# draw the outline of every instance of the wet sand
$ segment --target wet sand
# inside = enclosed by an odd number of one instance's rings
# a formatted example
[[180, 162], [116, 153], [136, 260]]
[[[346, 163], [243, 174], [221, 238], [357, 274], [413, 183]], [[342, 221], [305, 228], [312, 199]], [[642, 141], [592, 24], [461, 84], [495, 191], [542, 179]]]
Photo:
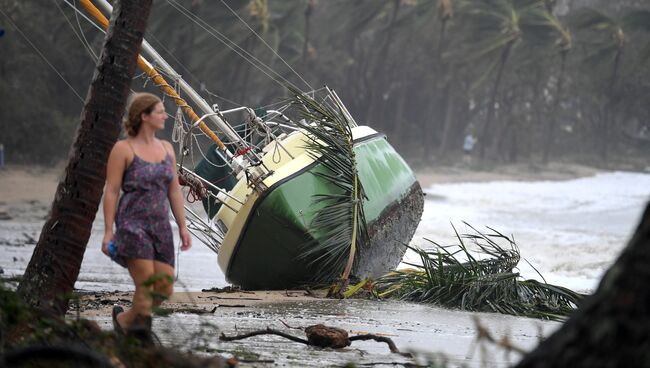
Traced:
[[[519, 358], [514, 354], [507, 355], [503, 350], [477, 340], [475, 318], [497, 338], [508, 336], [517, 347], [529, 350], [558, 327], [559, 323], [495, 314], [471, 313], [391, 300], [383, 301], [360, 299], [336, 300], [323, 298], [323, 291], [313, 295], [304, 291], [287, 291], [223, 292], [177, 293], [164, 305], [172, 314], [154, 317], [153, 331], [165, 345], [207, 354], [220, 354], [226, 357], [236, 354], [241, 362], [240, 366], [298, 366], [303, 367], [342, 366], [351, 361], [358, 366], [404, 366], [415, 363], [423, 363], [432, 352], [447, 360], [451, 367], [508, 367]], [[355, 342], [348, 348], [336, 350], [313, 348], [272, 335], [258, 336], [244, 340], [228, 342], [218, 341], [222, 333], [229, 336], [270, 328], [304, 339], [304, 328], [319, 323], [344, 329], [351, 336], [369, 333], [390, 338], [402, 352], [412, 352], [413, 358], [391, 353], [386, 344], [372, 341]], [[80, 316], [94, 320], [104, 329], [111, 329], [110, 309], [113, 304], [128, 305], [129, 293], [121, 292], [99, 293], [84, 294], [78, 304], [73, 303], [67, 317], [75, 319], [78, 309]]]
[[[475, 182], [481, 182], [503, 180], [525, 181], [548, 180], [564, 180], [593, 175], [600, 171], [591, 167], [575, 164], [551, 163], [547, 166], [523, 164], [503, 165], [495, 167], [490, 170], [481, 170], [464, 165], [421, 168], [415, 172], [418, 180], [423, 187], [427, 187], [435, 183]], [[64, 166], [60, 164], [53, 167], [27, 166], [8, 165], [4, 170], [0, 170], [0, 205], [14, 204], [24, 202], [51, 203], [58, 183], [64, 171]]]

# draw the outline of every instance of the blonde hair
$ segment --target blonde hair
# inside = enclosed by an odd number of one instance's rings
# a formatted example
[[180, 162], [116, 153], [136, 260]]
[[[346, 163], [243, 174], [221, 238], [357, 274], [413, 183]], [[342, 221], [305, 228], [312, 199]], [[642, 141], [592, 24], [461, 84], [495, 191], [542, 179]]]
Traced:
[[153, 110], [153, 109], [157, 104], [162, 102], [160, 98], [150, 93], [142, 92], [134, 94], [130, 99], [127, 110], [127, 114], [124, 123], [124, 127], [128, 135], [132, 137], [137, 135], [142, 123], [141, 114], [150, 114]]

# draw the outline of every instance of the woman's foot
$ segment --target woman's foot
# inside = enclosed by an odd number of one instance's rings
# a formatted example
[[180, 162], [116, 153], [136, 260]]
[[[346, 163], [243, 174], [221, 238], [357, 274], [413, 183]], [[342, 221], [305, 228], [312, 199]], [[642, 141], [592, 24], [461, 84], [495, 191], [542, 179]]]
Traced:
[[154, 341], [153, 334], [151, 329], [152, 325], [152, 316], [144, 316], [139, 314], [134, 317], [128, 328], [126, 333], [128, 337], [134, 338], [138, 340], [145, 346], [154, 346]]
[[114, 331], [119, 335], [123, 335], [125, 334], [125, 330], [124, 329], [121, 325], [118, 319], [119, 315], [124, 312], [123, 308], [120, 306], [115, 305], [112, 310], [112, 319]]

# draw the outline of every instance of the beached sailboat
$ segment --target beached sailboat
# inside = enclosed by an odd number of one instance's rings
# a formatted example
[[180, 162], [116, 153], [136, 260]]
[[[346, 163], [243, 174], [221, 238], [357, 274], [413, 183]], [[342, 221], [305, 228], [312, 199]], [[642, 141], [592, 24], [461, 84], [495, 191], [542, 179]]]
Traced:
[[[315, 282], [331, 282], [340, 277], [378, 277], [392, 270], [399, 264], [420, 220], [423, 207], [423, 194], [413, 172], [384, 136], [371, 128], [356, 123], [336, 93], [327, 87], [307, 93], [293, 91], [294, 97], [275, 110], [257, 111], [247, 107], [225, 110], [210, 105], [183, 80], [145, 40], [141, 49], [155, 64], [140, 56], [138, 64], [151, 80], [180, 106], [174, 136], [179, 146], [179, 177], [187, 187], [189, 197], [202, 202], [205, 215], [188, 203], [187, 210], [190, 229], [195, 236], [218, 254], [218, 263], [229, 282], [247, 289], [274, 289], [295, 287]], [[196, 166], [191, 164], [192, 151], [203, 149], [197, 142], [197, 136], [207, 136], [212, 143]], [[106, 17], [88, 0], [81, 0], [81, 5], [105, 28], [109, 25]], [[175, 77], [176, 84], [204, 116], [199, 116], [158, 71]], [[104, 0], [97, 2], [107, 14], [112, 11], [110, 4]], [[245, 122], [236, 128], [229, 121]], [[186, 124], [183, 115], [192, 121]]]

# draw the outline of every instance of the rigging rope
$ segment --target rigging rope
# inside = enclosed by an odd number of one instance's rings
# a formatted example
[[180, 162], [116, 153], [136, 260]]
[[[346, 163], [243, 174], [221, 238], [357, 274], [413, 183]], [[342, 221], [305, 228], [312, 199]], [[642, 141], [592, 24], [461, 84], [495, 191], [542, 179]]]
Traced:
[[173, 143], [179, 143], [183, 142], [186, 132], [184, 128], [184, 124], [185, 122], [181, 107], [177, 107], [176, 114], [174, 118], [174, 125], [171, 138]]
[[[280, 82], [281, 80], [297, 90], [302, 91], [301, 89], [271, 68], [234, 42], [196, 15], [179, 4], [174, 0], [166, 0], [169, 4], [196, 24], [209, 34], [234, 52], [274, 81], [283, 88], [287, 87]], [[266, 68], [277, 77], [277, 79], [261, 68], [260, 65]], [[261, 65], [255, 64], [251, 59], [255, 61]], [[248, 56], [248, 58], [241, 54], [243, 53]], [[241, 51], [236, 50], [235, 47], [240, 50]], [[224, 41], [225, 38], [228, 42]]]
[[[84, 44], [89, 52], [93, 55], [94, 59], [94, 60], [98, 60], [98, 55], [96, 55], [94, 51], [93, 51], [89, 41], [86, 38], [86, 37], [79, 20], [78, 12], [75, 12], [75, 17], [77, 24], [79, 28], [79, 32], [83, 38]], [[73, 0], [73, 4], [74, 4], [76, 9], [76, 4]]]
[[204, 90], [211, 95], [217, 98], [236, 106], [240, 106], [243, 105], [229, 99], [209, 91], [204, 87], [204, 83], [197, 77], [175, 57], [171, 51], [165, 47], [163, 43], [156, 38], [151, 32], [146, 32], [146, 39], [152, 39], [156, 43], [157, 47], [159, 47], [177, 63], [177, 65], [201, 86], [200, 88], [202, 91]]
[[84, 100], [71, 85], [56, 68], [30, 40], [22, 31], [13, 20], [13, 19], [6, 14], [1, 8], [0, 13], [8, 19], [10, 23], [26, 41], [37, 53], [60, 78], [72, 91], [78, 98], [83, 104]]
[[107, 32], [91, 20], [80, 10], [76, 7], [76, 2], [75, 4], [71, 4], [68, 0], [63, 0], [66, 4], [72, 8], [77, 14], [82, 16], [89, 23], [101, 32], [105, 34]]
[[[88, 53], [92, 60], [96, 62], [98, 57], [94, 52], [85, 38], [81, 26], [78, 21], [78, 16], [77, 19], [77, 23], [79, 26], [79, 30], [81, 35], [77, 33], [75, 27], [69, 19], [57, 1], [55, 0], [55, 4], [63, 16], [70, 27], [72, 31], [82, 44], [84, 48]], [[86, 40], [86, 42], [83, 41]], [[76, 11], [75, 14], [76, 16]]]
[[314, 89], [305, 79], [286, 62], [284, 58], [283, 58], [276, 52], [274, 48], [269, 45], [255, 30], [251, 28], [247, 22], [239, 16], [237, 12], [230, 7], [224, 0], [221, 0], [221, 3], [229, 9], [248, 29], [259, 39], [263, 42], [265, 46], [287, 66], [298, 78], [308, 86], [310, 90]]

